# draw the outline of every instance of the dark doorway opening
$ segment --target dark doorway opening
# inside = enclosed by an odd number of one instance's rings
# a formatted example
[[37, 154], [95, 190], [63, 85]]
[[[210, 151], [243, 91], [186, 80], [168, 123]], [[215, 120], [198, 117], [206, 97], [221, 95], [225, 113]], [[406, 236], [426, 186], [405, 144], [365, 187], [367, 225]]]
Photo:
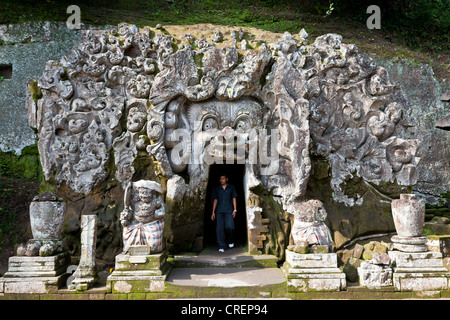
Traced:
[[12, 65], [8, 64], [9, 65], [0, 64], [0, 78], [5, 79], [11, 79], [12, 77]]
[[215, 164], [210, 166], [208, 184], [206, 192], [206, 198], [204, 218], [204, 228], [203, 243], [204, 247], [218, 248], [216, 236], [216, 221], [211, 221], [212, 207], [212, 188], [220, 185], [219, 181], [220, 175], [224, 174], [228, 176], [228, 183], [234, 185], [237, 193], [237, 197], [236, 201], [237, 207], [237, 213], [234, 221], [235, 225], [234, 241], [236, 246], [247, 246], [247, 224], [245, 202], [244, 184], [245, 166], [244, 164]]

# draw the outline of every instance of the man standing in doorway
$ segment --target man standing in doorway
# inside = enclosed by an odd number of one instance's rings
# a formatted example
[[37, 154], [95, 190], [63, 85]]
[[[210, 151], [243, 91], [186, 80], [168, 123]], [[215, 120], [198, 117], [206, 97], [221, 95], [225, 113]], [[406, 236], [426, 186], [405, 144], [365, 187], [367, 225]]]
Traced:
[[216, 233], [219, 246], [219, 252], [224, 252], [226, 248], [227, 244], [225, 240], [225, 234], [228, 241], [228, 248], [234, 248], [234, 219], [237, 213], [236, 206], [236, 200], [237, 194], [234, 186], [227, 183], [229, 178], [225, 175], [221, 175], [219, 180], [220, 182], [220, 186], [215, 187], [212, 191], [213, 206], [211, 220], [217, 219]]

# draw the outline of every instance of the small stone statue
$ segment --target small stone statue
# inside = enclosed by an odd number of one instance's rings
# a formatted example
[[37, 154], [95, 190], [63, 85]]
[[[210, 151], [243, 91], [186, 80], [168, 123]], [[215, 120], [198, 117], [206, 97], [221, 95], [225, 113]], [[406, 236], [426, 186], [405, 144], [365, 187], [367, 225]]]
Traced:
[[299, 202], [294, 204], [294, 221], [292, 229], [292, 233], [294, 244], [301, 242], [306, 242], [310, 245], [328, 245], [330, 250], [332, 246], [332, 239], [330, 231], [323, 221], [326, 219], [327, 215], [322, 202], [318, 200], [311, 200], [304, 202]]
[[131, 245], [145, 245], [151, 247], [151, 253], [157, 253], [162, 251], [162, 236], [164, 225], [165, 206], [161, 196], [162, 192], [162, 188], [160, 184], [156, 182], [148, 180], [142, 180], [135, 182], [130, 182], [127, 187], [125, 193], [125, 207], [120, 216], [121, 223], [123, 227], [123, 231], [124, 253], [127, 253]]

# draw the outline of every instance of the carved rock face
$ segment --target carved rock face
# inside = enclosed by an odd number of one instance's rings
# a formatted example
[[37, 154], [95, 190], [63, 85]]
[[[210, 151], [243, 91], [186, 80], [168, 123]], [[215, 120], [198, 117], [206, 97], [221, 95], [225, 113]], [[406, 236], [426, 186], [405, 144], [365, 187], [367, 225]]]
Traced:
[[[187, 166], [174, 166], [171, 157], [171, 149], [176, 145], [175, 141], [174, 130], [185, 129], [191, 140], [191, 146], [197, 143], [201, 144], [200, 159], [211, 159], [211, 163], [216, 159], [226, 160], [226, 158], [245, 163], [246, 152], [248, 149], [248, 136], [252, 129], [261, 128], [263, 119], [263, 108], [257, 101], [250, 99], [241, 99], [234, 101], [222, 101], [213, 99], [205, 102], [190, 103], [182, 106], [174, 107], [175, 102], [170, 104], [169, 109], [174, 111], [166, 111], [166, 118], [165, 124], [166, 128], [165, 145], [172, 166], [172, 170], [176, 173], [183, 171]], [[237, 154], [237, 150], [242, 150], [243, 153]], [[225, 153], [225, 150], [231, 152], [231, 155]]]
[[[188, 35], [179, 39], [145, 28], [141, 30], [132, 25], [120, 24], [116, 30], [87, 30], [81, 42], [59, 61], [50, 61], [38, 83], [44, 97], [38, 100], [36, 116], [41, 160], [46, 180], [54, 177], [58, 184], [65, 183], [76, 192], [89, 194], [108, 176], [108, 163], [113, 152], [115, 165], [114, 177], [125, 187], [137, 172], [133, 165], [140, 151], [153, 156], [161, 175], [168, 178], [186, 170], [190, 177], [189, 192], [204, 190], [208, 176], [207, 155], [224, 156], [214, 150], [224, 147], [222, 137], [233, 136], [250, 129], [278, 131], [278, 135], [269, 133], [263, 148], [270, 149], [272, 141], [279, 141], [273, 146], [278, 160], [254, 163], [255, 186], [259, 183], [281, 198], [285, 207], [303, 200], [311, 169], [310, 155], [328, 160], [331, 165], [333, 199], [349, 206], [363, 202], [362, 194], [350, 199], [341, 186], [350, 177], [357, 177], [374, 186], [386, 182], [410, 185], [418, 180], [415, 170], [418, 141], [405, 138], [407, 128], [412, 125], [408, 115], [408, 104], [397, 86], [391, 84], [387, 72], [359, 53], [355, 45], [343, 44], [339, 35], [327, 34], [317, 38], [314, 43], [307, 45], [304, 40], [285, 34], [278, 42], [258, 44], [254, 50], [236, 46], [227, 47]], [[186, 129], [189, 135], [212, 128], [218, 130], [217, 136], [211, 137], [201, 153], [193, 153], [188, 166], [174, 163], [176, 129]], [[235, 160], [249, 160], [247, 153], [243, 158], [236, 155]], [[248, 143], [237, 138], [237, 146]]]

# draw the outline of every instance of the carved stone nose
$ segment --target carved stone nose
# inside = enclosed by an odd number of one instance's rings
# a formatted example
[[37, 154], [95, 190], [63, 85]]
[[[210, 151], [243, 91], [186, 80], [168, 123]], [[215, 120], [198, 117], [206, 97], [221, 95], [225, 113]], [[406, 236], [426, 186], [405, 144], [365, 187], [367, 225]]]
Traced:
[[222, 129], [221, 134], [221, 135], [225, 137], [227, 139], [233, 137], [234, 133], [234, 131], [230, 126], [226, 126]]

